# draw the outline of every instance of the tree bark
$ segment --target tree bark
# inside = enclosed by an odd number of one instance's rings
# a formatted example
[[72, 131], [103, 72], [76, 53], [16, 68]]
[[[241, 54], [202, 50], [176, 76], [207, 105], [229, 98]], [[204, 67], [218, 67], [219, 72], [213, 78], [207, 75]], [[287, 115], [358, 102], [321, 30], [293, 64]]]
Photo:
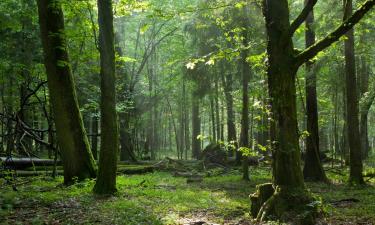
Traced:
[[[249, 148], [249, 98], [248, 94], [249, 88], [249, 82], [251, 74], [250, 70], [250, 66], [247, 62], [246, 59], [248, 55], [248, 50], [242, 50], [241, 55], [239, 66], [241, 70], [242, 80], [242, 101], [241, 122], [240, 145], [240, 147], [244, 147]], [[243, 176], [241, 177], [245, 180], [250, 180], [248, 171], [249, 169], [248, 156], [242, 156], [241, 152], [237, 150], [236, 158], [237, 164], [240, 164], [241, 158], [242, 160]], [[246, 32], [243, 33], [244, 38], [243, 42], [244, 46], [248, 45], [248, 36]]]
[[[357, 93], [356, 68], [355, 56], [354, 43], [354, 30], [350, 29], [346, 34], [347, 39], [344, 41], [345, 51], [345, 60], [346, 94], [347, 106], [346, 110], [347, 112], [346, 117], [348, 133], [348, 137], [350, 158], [350, 168], [349, 183], [357, 185], [364, 183], [362, 173], [363, 167], [362, 163], [361, 150], [361, 143], [359, 129], [359, 109]], [[348, 19], [352, 13], [352, 0], [344, 0], [344, 20]]]
[[82, 117], [80, 113], [71, 70], [69, 64], [69, 59], [66, 47], [67, 45], [64, 32], [64, 19], [60, 0], [38, 0], [39, 22], [44, 53], [45, 65], [47, 73], [48, 85], [50, 93], [50, 99], [55, 120], [57, 135], [64, 168], [64, 183], [68, 184], [73, 182], [73, 178], [77, 176], [80, 181], [86, 178], [92, 178], [96, 176], [96, 169], [95, 162], [91, 153], [85, 130], [83, 126]]
[[196, 138], [200, 135], [201, 131], [201, 123], [199, 111], [199, 97], [195, 94], [193, 92], [192, 99], [192, 156], [193, 158], [198, 159], [200, 158], [201, 150], [201, 140]]
[[233, 78], [231, 73], [226, 73], [224, 76], [225, 70], [223, 69], [221, 70], [222, 76], [222, 80], [223, 80], [226, 104], [227, 118], [227, 142], [234, 146], [234, 149], [230, 149], [229, 154], [229, 156], [232, 156], [235, 149], [236, 150], [237, 148], [237, 139], [235, 123], [235, 117], [233, 107], [233, 98], [232, 94], [233, 90]]
[[121, 147], [120, 154], [120, 160], [123, 161], [130, 161], [134, 162], [138, 161], [134, 153], [134, 145], [131, 131], [130, 122], [131, 117], [130, 114], [131, 109], [125, 109], [125, 112], [121, 112], [119, 115], [120, 121], [120, 127], [119, 131], [120, 135], [120, 149]]
[[113, 20], [112, 1], [110, 0], [98, 0], [99, 41], [100, 61], [101, 71], [100, 69], [101, 82], [101, 99], [100, 103], [101, 117], [101, 139], [98, 177], [93, 191], [97, 194], [111, 194], [117, 191], [116, 185], [117, 158], [119, 147], [119, 140], [118, 121], [116, 109], [115, 76], [115, 61], [114, 38]]
[[[368, 135], [368, 114], [369, 110], [366, 110], [361, 107], [360, 108], [360, 133], [361, 139], [362, 155], [363, 159], [368, 157], [369, 149], [370, 149]], [[361, 57], [361, 67], [359, 79], [360, 81], [360, 95], [361, 97], [365, 97], [366, 93], [368, 92], [369, 72], [365, 57]]]
[[[309, 134], [307, 138], [305, 162], [303, 170], [304, 179], [311, 181], [326, 182], [327, 180], [324, 170], [320, 161], [319, 137], [318, 118], [317, 92], [316, 89], [316, 74], [313, 68], [312, 70], [313, 64], [310, 62], [306, 62], [306, 103], [307, 125], [307, 130]], [[313, 29], [314, 19], [314, 12], [315, 11], [311, 10], [306, 19], [306, 30], [305, 35], [306, 49], [315, 43], [315, 33]], [[305, 0], [305, 5], [307, 5], [310, 0]]]
[[98, 158], [98, 143], [99, 127], [99, 123], [98, 116], [96, 115], [92, 115], [91, 118], [91, 147], [93, 156], [96, 161]]

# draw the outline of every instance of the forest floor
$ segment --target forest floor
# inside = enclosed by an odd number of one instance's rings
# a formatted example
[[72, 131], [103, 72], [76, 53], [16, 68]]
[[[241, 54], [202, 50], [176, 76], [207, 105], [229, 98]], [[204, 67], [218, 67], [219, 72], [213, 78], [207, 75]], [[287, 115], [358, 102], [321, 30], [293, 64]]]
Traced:
[[[239, 170], [233, 169], [223, 174], [218, 170], [212, 171], [210, 177], [205, 177], [201, 183], [187, 183], [184, 177], [174, 177], [170, 172], [156, 172], [140, 175], [126, 175], [118, 176], [118, 192], [114, 197], [102, 198], [92, 195], [94, 181], [90, 180], [67, 187], [62, 185], [62, 176], [55, 179], [41, 176], [37, 177], [19, 178], [11, 186], [0, 179], [0, 224], [119, 224], [134, 225], [143, 224], [147, 225], [156, 224], [189, 224], [193, 225], [206, 224], [254, 224], [249, 214], [249, 200], [248, 195], [254, 192], [256, 185], [270, 181], [270, 168], [266, 167], [251, 168], [251, 182], [242, 181]], [[332, 170], [328, 174], [333, 183], [329, 184], [307, 183], [312, 192], [322, 197], [324, 204], [325, 218], [321, 220], [321, 224], [375, 224], [375, 184], [371, 183], [364, 187], [349, 187], [343, 182], [346, 178], [346, 172], [344, 168], [344, 174], [340, 175]]]

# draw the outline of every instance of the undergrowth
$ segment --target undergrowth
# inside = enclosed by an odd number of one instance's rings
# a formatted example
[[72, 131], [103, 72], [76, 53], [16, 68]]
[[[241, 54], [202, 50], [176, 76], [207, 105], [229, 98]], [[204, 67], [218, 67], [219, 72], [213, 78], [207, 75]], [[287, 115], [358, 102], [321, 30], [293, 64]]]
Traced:
[[[157, 172], [140, 175], [128, 175], [118, 176], [118, 192], [115, 196], [108, 198], [102, 198], [93, 195], [92, 190], [95, 180], [89, 180], [66, 187], [62, 185], [62, 176], [55, 179], [47, 177], [19, 178], [10, 184], [0, 179], [0, 224], [135, 224], [182, 224], [188, 221], [202, 221], [223, 224], [253, 224], [249, 212], [249, 202], [248, 195], [254, 192], [257, 184], [269, 182], [271, 177], [269, 168], [252, 169], [250, 182], [242, 181], [240, 173], [237, 169], [223, 175], [213, 175], [204, 178], [202, 183], [187, 183], [186, 178], [174, 177], [168, 172]], [[328, 173], [329, 178], [333, 181], [332, 184], [307, 183], [312, 192], [322, 197], [326, 214], [326, 222], [333, 224], [344, 224], [348, 221], [363, 222], [370, 224], [375, 223], [375, 189], [373, 183], [364, 187], [348, 187], [345, 182], [346, 176], [345, 170], [341, 176], [333, 172]]]

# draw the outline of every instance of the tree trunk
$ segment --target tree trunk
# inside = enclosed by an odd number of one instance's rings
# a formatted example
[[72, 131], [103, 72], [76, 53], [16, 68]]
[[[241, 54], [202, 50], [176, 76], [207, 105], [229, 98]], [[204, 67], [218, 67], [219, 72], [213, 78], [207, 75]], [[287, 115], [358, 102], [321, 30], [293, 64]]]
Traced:
[[130, 126], [130, 120], [131, 116], [130, 115], [130, 110], [132, 109], [125, 109], [126, 111], [119, 114], [120, 122], [120, 131], [119, 129], [120, 135], [120, 148], [121, 146], [120, 153], [120, 160], [123, 161], [131, 161], [135, 162], [137, 161], [136, 157], [134, 153], [134, 145], [132, 135], [130, 131], [131, 127]]
[[[215, 108], [216, 126], [215, 125], [216, 129], [217, 140], [219, 140], [223, 141], [223, 133], [221, 127], [222, 129], [221, 123], [222, 117], [221, 118], [220, 117], [219, 97], [219, 91], [218, 78], [215, 78], [215, 85], [214, 83], [215, 93], [214, 102]], [[220, 115], [223, 117], [223, 114]]]
[[91, 147], [93, 156], [95, 160], [97, 160], [98, 152], [98, 143], [99, 127], [99, 123], [98, 116], [96, 115], [92, 115], [91, 118]]
[[237, 139], [236, 135], [235, 118], [233, 107], [233, 98], [232, 93], [233, 89], [232, 84], [233, 86], [233, 81], [232, 74], [228, 73], [224, 75], [225, 71], [223, 68], [221, 71], [222, 75], [222, 79], [224, 84], [224, 88], [226, 104], [227, 116], [227, 141], [232, 145], [234, 145], [234, 149], [230, 149], [229, 154], [229, 156], [232, 156], [235, 149], [236, 150], [237, 148]]
[[187, 100], [186, 91], [185, 78], [183, 78], [183, 102], [186, 104], [183, 104], [184, 114], [184, 118], [183, 118], [185, 126], [184, 127], [185, 151], [185, 160], [189, 159], [188, 158], [188, 152], [190, 149], [190, 145], [189, 128], [189, 113], [187, 109]]
[[[361, 150], [361, 145], [359, 129], [359, 110], [357, 94], [356, 68], [354, 48], [354, 30], [350, 29], [346, 34], [347, 39], [344, 41], [345, 49], [346, 93], [347, 106], [346, 110], [347, 112], [346, 119], [348, 132], [348, 136], [350, 159], [350, 169], [349, 182], [356, 185], [364, 183], [362, 173], [363, 167], [362, 163]], [[344, 21], [352, 15], [352, 0], [344, 0]]]
[[[349, 18], [342, 23], [332, 32], [312, 46], [301, 52], [295, 52], [292, 39], [294, 33], [303, 22], [311, 11], [317, 1], [309, 1], [308, 4], [291, 24], [289, 18], [289, 9], [287, 0], [263, 0], [263, 12], [266, 22], [266, 28], [268, 40], [267, 45], [268, 62], [267, 69], [269, 92], [271, 100], [272, 114], [273, 120], [271, 126], [271, 132], [273, 160], [273, 183], [275, 187], [275, 192], [265, 203], [258, 212], [257, 217], [258, 220], [263, 220], [270, 216], [282, 220], [297, 220], [296, 222], [300, 224], [314, 224], [319, 212], [318, 206], [311, 207], [311, 203], [316, 201], [310, 194], [304, 185], [303, 176], [300, 166], [301, 165], [297, 119], [296, 98], [296, 87], [295, 83], [296, 73], [298, 69], [301, 65], [314, 57], [320, 52], [338, 40], [343, 35], [353, 28], [375, 4], [375, 0], [368, 0]], [[358, 105], [352, 105], [356, 98], [348, 100], [348, 107], [352, 110], [357, 110], [356, 117], [357, 121], [356, 131], [359, 135], [358, 121]], [[351, 85], [356, 85], [355, 78], [350, 77], [352, 80]], [[352, 117], [348, 116], [348, 118], [355, 119], [353, 111]], [[355, 97], [356, 93], [355, 88], [353, 92]], [[296, 218], [296, 214], [300, 216]]]
[[[282, 220], [289, 220], [293, 219], [290, 215], [301, 214], [297, 212], [314, 201], [305, 186], [303, 176], [301, 169], [301, 161], [297, 120], [296, 93], [295, 79], [298, 68], [295, 63], [293, 42], [291, 37], [285, 37], [290, 28], [288, 1], [284, 0], [275, 1], [269, 0], [265, 0], [263, 6], [263, 12], [266, 22], [268, 41], [267, 47], [268, 59], [268, 66], [267, 70], [269, 90], [273, 120], [271, 125], [273, 130], [271, 138], [273, 159], [272, 163], [273, 177], [273, 182], [275, 189], [275, 193], [265, 203], [261, 208], [256, 216], [258, 220], [262, 221], [272, 217]], [[306, 224], [312, 224], [314, 221], [306, 221]]]
[[[241, 68], [242, 82], [242, 101], [241, 122], [240, 145], [240, 147], [244, 147], [249, 148], [249, 98], [248, 94], [249, 88], [249, 82], [251, 74], [250, 67], [247, 62], [246, 59], [248, 55], [248, 50], [243, 50], [241, 53], [241, 59], [239, 65], [240, 70]], [[246, 156], [242, 156], [241, 152], [237, 150], [236, 155], [236, 161], [239, 165], [242, 158], [243, 176], [243, 180], [249, 180], [249, 171], [248, 173], [249, 168], [248, 157]], [[243, 42], [244, 46], [248, 45], [248, 36], [246, 30], [243, 34], [244, 38]]]
[[110, 0], [98, 0], [99, 41], [100, 61], [101, 70], [100, 72], [101, 80], [101, 99], [100, 103], [101, 117], [101, 139], [98, 177], [93, 191], [98, 194], [111, 194], [117, 191], [116, 186], [117, 157], [119, 146], [118, 120], [116, 110], [115, 75], [115, 61], [114, 38], [113, 22], [112, 1]]
[[[311, 62], [306, 62], [306, 103], [307, 125], [307, 130], [309, 134], [307, 138], [305, 162], [303, 170], [304, 179], [312, 181], [326, 182], [327, 180], [324, 170], [320, 161], [319, 139], [318, 116], [317, 96], [316, 87], [316, 76], [315, 72], [312, 68], [313, 66]], [[312, 46], [315, 42], [315, 33], [313, 29], [314, 19], [314, 14], [313, 9], [306, 19], [306, 29], [305, 36], [306, 48]], [[307, 5], [309, 0], [305, 0], [305, 5]]]
[[[369, 148], [370, 148], [369, 144], [368, 133], [368, 110], [362, 110], [362, 106], [360, 112], [360, 132], [361, 140], [362, 154], [363, 158], [367, 158], [369, 153]], [[363, 98], [368, 91], [369, 72], [365, 57], [361, 57], [361, 62], [360, 79], [360, 96]]]
[[4, 104], [6, 104], [6, 106], [4, 110], [5, 114], [9, 116], [6, 121], [6, 127], [5, 125], [6, 133], [6, 141], [5, 139], [6, 145], [6, 155], [10, 157], [15, 148], [14, 137], [14, 128], [12, 118], [9, 117], [12, 116], [13, 118], [13, 101], [14, 103], [13, 94], [13, 78], [9, 78], [9, 82], [8, 84], [10, 88], [8, 88], [8, 94], [7, 92], [8, 97], [6, 100], [4, 97]]
[[67, 45], [64, 32], [64, 19], [60, 0], [38, 0], [39, 24], [40, 24], [41, 36], [45, 58], [45, 65], [47, 73], [48, 85], [50, 93], [50, 99], [55, 120], [56, 128], [64, 170], [64, 183], [68, 184], [73, 182], [73, 178], [77, 176], [80, 181], [86, 178], [92, 178], [96, 176], [96, 169], [95, 162], [91, 153], [87, 137], [83, 125], [81, 114], [79, 110], [72, 74], [69, 64], [69, 59], [66, 47]]
[[211, 120], [212, 138], [212, 142], [217, 142], [216, 129], [215, 111], [214, 101], [214, 97], [212, 93], [211, 93], [209, 97], [210, 103], [210, 112]]
[[[241, 123], [240, 145], [240, 147], [244, 147], [249, 148], [249, 107], [248, 86], [250, 73], [249, 69], [249, 65], [246, 62], [246, 55], [248, 54], [242, 53], [244, 55], [241, 57], [242, 65], [242, 102]], [[245, 180], [250, 180], [249, 175], [249, 163], [248, 158], [249, 157], [240, 155], [242, 156], [237, 156], [237, 160], [242, 158], [242, 162], [243, 174], [242, 178]]]
[[192, 97], [192, 157], [196, 159], [198, 159], [200, 158], [201, 150], [201, 140], [196, 138], [200, 135], [201, 131], [201, 127], [200, 129], [201, 124], [199, 110], [199, 97], [195, 94], [193, 94]]

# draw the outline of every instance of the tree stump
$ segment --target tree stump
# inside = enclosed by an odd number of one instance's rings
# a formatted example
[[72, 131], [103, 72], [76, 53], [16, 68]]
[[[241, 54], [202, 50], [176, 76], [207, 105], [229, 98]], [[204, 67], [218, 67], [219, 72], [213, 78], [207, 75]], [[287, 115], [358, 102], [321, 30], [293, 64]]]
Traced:
[[264, 183], [266, 184], [261, 184], [256, 186], [256, 192], [250, 195], [251, 205], [251, 215], [254, 217], [252, 218], [257, 218], [258, 213], [260, 210], [264, 202], [265, 202], [273, 195], [274, 191], [273, 184], [271, 183]]

